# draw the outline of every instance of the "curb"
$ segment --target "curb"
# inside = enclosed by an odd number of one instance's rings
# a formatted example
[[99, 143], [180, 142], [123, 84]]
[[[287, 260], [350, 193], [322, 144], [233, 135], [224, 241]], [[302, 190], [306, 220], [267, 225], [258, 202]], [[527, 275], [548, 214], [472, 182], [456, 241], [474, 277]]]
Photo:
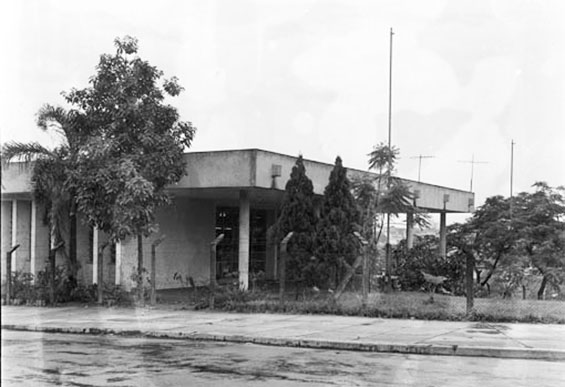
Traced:
[[340, 341], [309, 339], [287, 338], [257, 337], [241, 335], [218, 335], [193, 332], [186, 333], [180, 332], [167, 333], [158, 331], [122, 330], [103, 328], [85, 328], [14, 325], [1, 325], [1, 329], [17, 331], [30, 331], [50, 333], [84, 334], [93, 335], [113, 335], [125, 337], [145, 337], [150, 338], [240, 343], [247, 343], [272, 346], [308, 348], [383, 353], [391, 353], [448, 356], [483, 357], [540, 360], [565, 361], [565, 350], [508, 347], [502, 348], [471, 346], [419, 344], [365, 343], [354, 341]]

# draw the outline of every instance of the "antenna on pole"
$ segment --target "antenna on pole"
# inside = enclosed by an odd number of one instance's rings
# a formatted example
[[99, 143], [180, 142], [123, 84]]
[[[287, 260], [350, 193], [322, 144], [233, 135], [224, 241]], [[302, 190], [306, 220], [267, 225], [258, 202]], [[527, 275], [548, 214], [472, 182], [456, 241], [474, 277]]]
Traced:
[[[388, 147], [391, 151], [392, 143], [391, 139], [392, 119], [392, 61], [393, 37], [394, 33], [392, 27], [390, 29], [390, 37], [389, 60], [389, 89], [388, 122]], [[390, 213], [387, 213], [387, 222], [386, 231], [387, 231], [385, 255], [385, 271], [387, 283], [386, 291], [392, 290], [391, 277], [392, 267], [391, 263], [390, 248]], [[390, 190], [390, 177], [388, 183], [388, 187]]]
[[410, 157], [410, 159], [419, 159], [418, 168], [418, 182], [422, 181], [421, 180], [421, 167], [422, 159], [435, 158], [435, 156], [427, 155], [420, 155], [418, 156]]
[[514, 154], [514, 147], [515, 143], [512, 138], [511, 143], [511, 150], [510, 171], [510, 221], [512, 224], [513, 210], [513, 174]]
[[391, 132], [392, 124], [391, 126], [392, 120], [392, 61], [393, 37], [394, 33], [392, 28], [390, 28], [390, 32], [389, 65], [389, 88], [388, 121], [388, 143], [389, 149], [391, 146]]
[[458, 160], [458, 162], [465, 163], [470, 163], [471, 165], [470, 188], [471, 193], [473, 189], [473, 183], [474, 169], [474, 165], [477, 164], [488, 164], [488, 162], [482, 161], [475, 161], [474, 158], [474, 154], [472, 154], [472, 156], [471, 160]]

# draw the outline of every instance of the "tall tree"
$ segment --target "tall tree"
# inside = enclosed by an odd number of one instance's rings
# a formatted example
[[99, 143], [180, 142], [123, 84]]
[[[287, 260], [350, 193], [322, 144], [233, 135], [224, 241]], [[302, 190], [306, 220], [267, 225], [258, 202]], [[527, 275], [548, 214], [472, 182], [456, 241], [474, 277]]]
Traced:
[[521, 281], [537, 272], [542, 278], [538, 294], [541, 298], [548, 283], [558, 288], [563, 282], [565, 278], [565, 223], [562, 219], [565, 215], [565, 203], [562, 187], [552, 188], [544, 183], [535, 183], [536, 193], [522, 192], [512, 199], [499, 196], [489, 197], [465, 224], [449, 226], [449, 237], [453, 244], [461, 253], [472, 257], [477, 264], [475, 271], [477, 283], [488, 291], [492, 278], [505, 279], [509, 288], [516, 287], [517, 281]]
[[538, 182], [533, 185], [535, 192], [530, 194], [519, 194], [515, 199], [513, 206], [512, 229], [519, 237], [517, 249], [526, 253], [530, 260], [531, 265], [538, 270], [542, 277], [541, 283], [537, 295], [539, 299], [543, 298], [546, 286], [550, 284], [558, 290], [565, 281], [565, 187], [552, 188], [546, 182]]
[[162, 80], [163, 72], [137, 56], [138, 46], [137, 38], [127, 37], [115, 40], [116, 53], [102, 55], [89, 87], [82, 89], [73, 89], [65, 95], [68, 102], [86, 118], [86, 125], [90, 130], [89, 141], [80, 149], [77, 166], [71, 177], [72, 187], [75, 191], [78, 208], [85, 216], [89, 224], [109, 234], [112, 242], [131, 236], [138, 236], [138, 278], [140, 282], [143, 268], [142, 237], [156, 230], [155, 213], [156, 207], [169, 203], [169, 197], [165, 189], [167, 185], [177, 182], [185, 174], [184, 149], [191, 145], [195, 130], [190, 122], [181, 121], [176, 108], [165, 102], [165, 96], [175, 97], [183, 90], [175, 78]]
[[315, 214], [313, 184], [306, 174], [306, 170], [302, 155], [300, 155], [292, 169], [290, 178], [286, 184], [284, 197], [280, 209], [280, 214], [277, 220], [276, 227], [277, 242], [279, 242], [290, 232], [294, 233], [288, 244], [287, 250], [290, 256], [290, 260], [286, 266], [288, 278], [301, 283], [307, 280], [311, 282], [310, 262], [313, 255], [313, 241], [317, 219]]
[[14, 161], [21, 161], [32, 164], [32, 175], [31, 180], [34, 198], [45, 208], [44, 219], [50, 230], [50, 244], [54, 246], [65, 240], [64, 235], [69, 232], [69, 247], [63, 251], [67, 261], [68, 277], [72, 285], [76, 283], [77, 273], [79, 268], [76, 251], [76, 231], [77, 227], [76, 208], [73, 191], [69, 184], [68, 177], [76, 166], [79, 149], [87, 137], [84, 127], [84, 116], [75, 111], [46, 104], [37, 113], [37, 126], [44, 131], [52, 131], [58, 135], [59, 143], [56, 147], [50, 149], [37, 142], [26, 143], [16, 142], [10, 142], [3, 145], [2, 150], [2, 162], [7, 163]]
[[351, 184], [347, 176], [347, 170], [343, 167], [341, 158], [338, 156], [329, 178], [329, 182], [324, 191], [324, 196], [320, 213], [320, 217], [317, 228], [315, 254], [327, 276], [326, 280], [330, 286], [338, 285], [343, 269], [342, 259], [351, 266], [359, 253], [359, 242], [353, 233], [359, 230], [359, 212], [354, 198], [351, 191]]
[[[353, 181], [353, 191], [362, 215], [362, 234], [369, 242], [369, 250], [372, 256], [378, 256], [378, 244], [382, 235], [386, 217], [390, 216], [397, 217], [399, 213], [413, 213], [415, 224], [423, 228], [429, 225], [428, 216], [414, 205], [414, 195], [410, 190], [401, 180], [394, 176], [395, 165], [399, 152], [395, 146], [390, 147], [384, 143], [378, 143], [369, 154], [369, 169], [378, 171], [376, 177], [361, 177]], [[387, 277], [391, 275], [390, 269], [391, 263], [385, 262]], [[390, 290], [391, 281], [388, 277], [387, 286]]]

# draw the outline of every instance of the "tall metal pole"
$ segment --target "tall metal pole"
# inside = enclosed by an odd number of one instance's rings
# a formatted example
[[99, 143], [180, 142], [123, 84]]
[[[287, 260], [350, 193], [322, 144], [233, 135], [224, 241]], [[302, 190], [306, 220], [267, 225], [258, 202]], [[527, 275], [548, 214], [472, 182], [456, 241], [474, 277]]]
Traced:
[[421, 180], [421, 169], [422, 159], [433, 158], [436, 156], [425, 156], [420, 154], [419, 156], [411, 157], [409, 158], [414, 159], [416, 158], [419, 159], [418, 166], [418, 182], [422, 181]]
[[475, 162], [474, 161], [474, 154], [472, 154], [471, 165], [471, 169], [470, 186], [470, 192], [474, 191], [473, 190], [473, 182], [474, 166]]
[[[391, 146], [392, 112], [392, 64], [393, 42], [393, 37], [394, 33], [392, 28], [390, 28], [390, 37], [389, 60], [389, 95], [388, 118], [388, 145], [390, 151]], [[390, 244], [390, 213], [387, 213], [387, 234], [385, 254], [385, 264], [387, 284], [387, 291], [392, 289], [391, 284], [391, 273]], [[388, 183], [388, 188], [390, 188], [390, 176], [389, 176]], [[391, 171], [389, 169], [389, 175], [390, 175]], [[389, 166], [390, 169], [390, 163]]]
[[513, 151], [515, 143], [514, 142], [512, 138], [511, 143], [511, 150], [510, 171], [510, 221], [512, 224], [513, 208], [513, 169], [514, 151]]
[[473, 183], [474, 169], [474, 165], [477, 164], [485, 164], [489, 162], [479, 161], [475, 161], [474, 158], [474, 153], [470, 161], [465, 161], [459, 160], [459, 162], [465, 163], [469, 163], [471, 164], [471, 168], [470, 187], [470, 191], [474, 190], [473, 189]]
[[392, 28], [390, 28], [390, 38], [389, 61], [389, 95], [388, 118], [388, 147], [391, 148], [391, 132], [392, 124], [391, 126], [392, 120], [392, 67], [393, 37], [394, 33]]

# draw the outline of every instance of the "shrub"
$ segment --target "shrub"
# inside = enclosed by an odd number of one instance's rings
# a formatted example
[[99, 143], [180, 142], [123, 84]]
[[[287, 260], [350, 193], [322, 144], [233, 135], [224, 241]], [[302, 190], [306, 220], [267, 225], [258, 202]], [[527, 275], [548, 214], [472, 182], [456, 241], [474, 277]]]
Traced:
[[444, 276], [448, 280], [441, 286], [455, 295], [464, 295], [464, 263], [459, 261], [454, 257], [441, 257], [438, 253], [438, 241], [436, 236], [424, 236], [422, 237], [417, 237], [412, 249], [408, 250], [405, 241], [400, 242], [392, 252], [394, 260], [398, 263], [396, 272], [399, 278], [401, 288], [406, 291], [418, 291], [425, 287], [426, 283], [421, 272], [423, 271], [435, 276]]

